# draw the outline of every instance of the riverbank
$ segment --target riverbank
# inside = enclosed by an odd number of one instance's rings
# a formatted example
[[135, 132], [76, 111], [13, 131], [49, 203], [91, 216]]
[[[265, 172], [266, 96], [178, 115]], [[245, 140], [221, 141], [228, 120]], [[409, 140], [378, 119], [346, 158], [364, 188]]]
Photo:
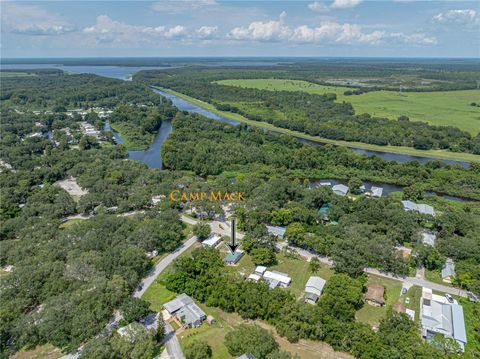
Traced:
[[185, 100], [225, 118], [247, 124], [251, 126], [257, 127], [292, 136], [317, 143], [332, 144], [351, 148], [390, 153], [397, 154], [402, 154], [414, 156], [431, 158], [432, 160], [439, 159], [472, 162], [480, 162], [480, 155], [464, 153], [458, 153], [442, 150], [417, 150], [411, 147], [395, 146], [381, 146], [368, 144], [357, 142], [352, 142], [328, 139], [316, 136], [312, 136], [304, 133], [274, 126], [268, 123], [250, 120], [239, 114], [226, 111], [218, 110], [214, 105], [197, 99], [170, 89], [157, 86], [152, 86], [155, 88]]
[[112, 130], [120, 134], [123, 141], [123, 145], [125, 146], [127, 150], [137, 151], [142, 150], [147, 150], [150, 146], [156, 134], [153, 133], [144, 135], [143, 138], [136, 138], [132, 134], [134, 129], [132, 127], [125, 124], [115, 123], [109, 123]]

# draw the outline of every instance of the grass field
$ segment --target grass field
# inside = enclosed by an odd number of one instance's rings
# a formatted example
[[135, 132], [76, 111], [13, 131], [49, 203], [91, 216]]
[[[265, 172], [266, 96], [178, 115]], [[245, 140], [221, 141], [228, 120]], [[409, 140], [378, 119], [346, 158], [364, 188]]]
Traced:
[[369, 275], [368, 284], [382, 284], [385, 288], [385, 298], [386, 304], [382, 307], [378, 307], [370, 305], [365, 303], [361, 309], [357, 311], [356, 315], [356, 319], [360, 322], [366, 323], [373, 326], [378, 326], [381, 319], [385, 317], [386, 313], [388, 307], [398, 302], [401, 294], [402, 285], [400, 281], [385, 278], [372, 275]]
[[20, 72], [0, 71], [0, 78], [4, 78], [19, 77], [30, 77], [37, 76], [36, 74], [27, 72]]
[[480, 90], [445, 91], [427, 92], [411, 92], [375, 91], [359, 95], [343, 96], [344, 91], [352, 89], [343, 87], [325, 86], [298, 80], [268, 79], [240, 79], [238, 80], [223, 80], [216, 83], [223, 85], [262, 89], [269, 90], [302, 91], [314, 94], [336, 93], [338, 102], [351, 102], [357, 114], [368, 113], [373, 116], [384, 117], [395, 119], [402, 115], [408, 116], [411, 120], [428, 122], [433, 125], [448, 126], [454, 126], [469, 132], [474, 135], [480, 133], [480, 107], [470, 106], [472, 102], [480, 103]]
[[480, 155], [476, 155], [467, 153], [459, 153], [443, 150], [417, 150], [411, 147], [401, 146], [382, 146], [374, 145], [358, 142], [353, 142], [334, 140], [313, 136], [300, 132], [274, 126], [268, 123], [250, 120], [236, 113], [229, 112], [216, 109], [214, 105], [202, 101], [189, 96], [170, 89], [159, 87], [155, 87], [161, 90], [176, 96], [182, 99], [212, 112], [220, 116], [256, 127], [276, 131], [276, 132], [320, 143], [333, 144], [335, 145], [390, 153], [405, 154], [424, 157], [447, 159], [459, 161], [473, 161], [480, 162]]

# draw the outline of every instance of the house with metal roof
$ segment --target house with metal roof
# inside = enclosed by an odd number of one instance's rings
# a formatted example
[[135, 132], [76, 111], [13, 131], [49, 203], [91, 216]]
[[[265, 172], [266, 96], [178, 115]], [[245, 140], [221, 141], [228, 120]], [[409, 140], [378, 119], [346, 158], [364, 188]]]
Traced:
[[433, 207], [429, 205], [425, 204], [418, 204], [414, 202], [407, 200], [401, 201], [405, 211], [416, 211], [422, 214], [434, 216], [434, 218], [436, 214]]
[[255, 274], [257, 274], [261, 276], [263, 276], [263, 275], [267, 269], [267, 267], [263, 266], [257, 266], [255, 269]]
[[270, 288], [274, 288], [278, 286], [285, 287], [286, 287], [291, 283], [291, 279], [287, 274], [276, 271], [271, 270], [273, 271], [266, 270], [263, 275], [263, 277], [267, 282], [268, 283]]
[[370, 190], [370, 195], [371, 197], [375, 197], [379, 198], [382, 197], [383, 192], [383, 188], [381, 187], [372, 186]]
[[202, 242], [202, 246], [211, 248], [215, 248], [221, 241], [221, 237], [220, 236], [215, 234], [211, 236]]
[[304, 299], [305, 303], [314, 304], [316, 303], [321, 294], [323, 290], [323, 288], [326, 282], [323, 278], [315, 276], [311, 276], [308, 280], [305, 287], [305, 294]]
[[349, 191], [349, 187], [343, 184], [337, 184], [332, 187], [333, 192], [338, 195], [345, 196], [346, 196]]
[[256, 357], [249, 353], [246, 353], [236, 358], [237, 359], [256, 359]]
[[266, 225], [268, 233], [277, 237], [283, 239], [286, 231], [286, 227], [276, 226], [270, 226]]
[[421, 242], [426, 245], [434, 246], [435, 245], [436, 235], [434, 232], [427, 230], [422, 230], [421, 235]]
[[463, 352], [467, 341], [463, 308], [455, 299], [451, 302], [444, 296], [433, 294], [432, 289], [427, 288], [423, 288], [420, 309], [420, 314], [422, 331], [422, 335], [427, 341], [431, 341], [435, 334], [440, 334], [448, 338], [454, 339], [459, 345]]
[[206, 315], [196, 304], [189, 296], [184, 293], [179, 295], [171, 301], [164, 304], [165, 310], [172, 316], [174, 316], [188, 327], [198, 327], [206, 317]]
[[224, 261], [229, 265], [234, 265], [238, 263], [243, 256], [244, 254], [244, 252], [240, 250], [236, 250], [235, 254], [230, 252], [224, 257]]
[[447, 258], [445, 263], [442, 267], [441, 274], [443, 281], [447, 282], [451, 282], [453, 278], [456, 275], [455, 270], [455, 266], [454, 262], [452, 258]]

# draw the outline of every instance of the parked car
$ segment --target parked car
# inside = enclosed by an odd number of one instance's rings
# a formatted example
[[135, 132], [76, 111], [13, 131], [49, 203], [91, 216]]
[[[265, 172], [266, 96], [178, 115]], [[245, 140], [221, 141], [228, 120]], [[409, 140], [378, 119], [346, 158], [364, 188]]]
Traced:
[[445, 294], [445, 298], [451, 303], [455, 302], [454, 301], [452, 296], [448, 294]]
[[467, 296], [471, 302], [477, 303], [479, 300], [479, 298], [472, 292], [467, 292]]
[[402, 295], [405, 295], [407, 292], [407, 288], [403, 287], [402, 290]]
[[410, 303], [410, 299], [408, 296], [405, 300], [405, 304], [409, 305], [408, 304]]

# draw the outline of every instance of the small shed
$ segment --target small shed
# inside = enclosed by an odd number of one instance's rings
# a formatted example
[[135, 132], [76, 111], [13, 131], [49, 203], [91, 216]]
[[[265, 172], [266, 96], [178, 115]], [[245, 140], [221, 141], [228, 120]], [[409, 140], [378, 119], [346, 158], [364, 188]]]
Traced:
[[276, 226], [266, 226], [267, 228], [268, 233], [276, 237], [283, 239], [286, 231], [286, 227]]
[[451, 281], [456, 274], [455, 271], [455, 266], [454, 262], [452, 258], [447, 258], [447, 259], [441, 270], [441, 274], [443, 281], [447, 282], [451, 282]]
[[263, 266], [257, 266], [255, 270], [255, 274], [258, 274], [259, 276], [263, 276], [263, 275], [267, 269], [267, 267]]
[[213, 316], [209, 315], [208, 315], [206, 319], [208, 324], [211, 325], [215, 322], [215, 320]]
[[367, 289], [367, 293], [365, 295], [364, 299], [366, 303], [375, 306], [383, 306], [385, 303], [384, 296], [384, 292], [385, 290], [383, 286], [378, 284], [370, 284]]

